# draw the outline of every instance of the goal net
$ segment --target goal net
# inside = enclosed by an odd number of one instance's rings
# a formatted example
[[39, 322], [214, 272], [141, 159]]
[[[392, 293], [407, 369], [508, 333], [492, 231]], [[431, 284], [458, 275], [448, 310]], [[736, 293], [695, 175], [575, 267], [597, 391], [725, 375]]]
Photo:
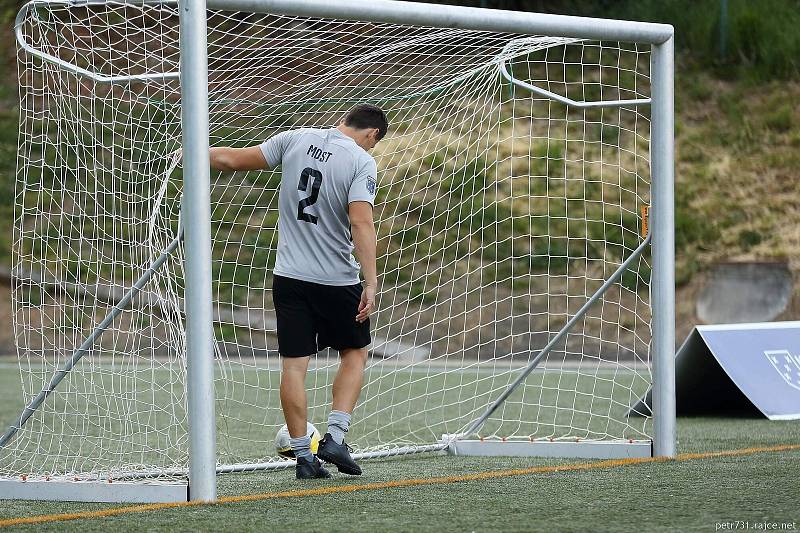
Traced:
[[[379, 170], [375, 216], [378, 235], [380, 294], [372, 325], [374, 343], [349, 440], [358, 452], [376, 455], [443, 449], [442, 435], [531, 442], [650, 440], [650, 418], [628, 412], [651, 385], [650, 255], [646, 240], [646, 208], [650, 201], [650, 45], [285, 16], [210, 11], [208, 21], [210, 145], [248, 147], [286, 129], [333, 126], [352, 105], [365, 101], [385, 108], [392, 126], [374, 151]], [[163, 478], [185, 477], [188, 459], [183, 251], [181, 229], [182, 168], [173, 154], [181, 145], [178, 13], [174, 2], [35, 3], [25, 8], [18, 25], [21, 118], [14, 229], [13, 316], [20, 371], [2, 382], [19, 388], [19, 403], [6, 408], [6, 421], [21, 428], [0, 447], [0, 477], [99, 479], [158, 474]], [[279, 370], [271, 280], [277, 244], [279, 170], [212, 174], [212, 240], [218, 458], [221, 467], [255, 468], [278, 464], [272, 441], [283, 420], [278, 394]], [[325, 350], [312, 358], [308, 382], [309, 420], [324, 431], [338, 355]], [[472, 426], [538, 356], [538, 365], [479, 427]], [[18, 413], [44, 389], [49, 393], [22, 425]], [[50, 392], [48, 383], [68, 362], [74, 364]], [[121, 306], [116, 304], [144, 276], [141, 290]], [[565, 325], [591, 298], [593, 303], [565, 333]], [[116, 306], [122, 311], [99, 332], [96, 328]]]

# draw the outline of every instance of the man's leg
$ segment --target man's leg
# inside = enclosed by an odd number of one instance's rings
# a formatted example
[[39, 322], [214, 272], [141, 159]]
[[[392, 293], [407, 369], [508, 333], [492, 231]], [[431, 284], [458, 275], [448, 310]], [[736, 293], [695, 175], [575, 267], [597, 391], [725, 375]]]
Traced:
[[332, 346], [339, 350], [340, 364], [332, 388], [332, 410], [329, 416], [327, 431], [318, 448], [317, 455], [322, 460], [335, 465], [341, 473], [359, 475], [363, 472], [351, 456], [349, 446], [345, 445], [344, 438], [350, 426], [351, 415], [361, 393], [368, 350], [371, 339], [369, 331], [370, 323], [368, 318], [360, 321], [356, 319], [361, 311], [364, 289], [359, 283], [349, 286], [327, 288], [326, 308], [316, 310], [319, 319], [324, 325], [323, 331], [318, 336], [320, 346]]
[[349, 454], [348, 447], [344, 445], [344, 437], [349, 429], [351, 414], [359, 398], [363, 381], [363, 375], [367, 357], [367, 348], [340, 350], [340, 365], [333, 386], [333, 399], [332, 410], [329, 416], [327, 432], [318, 450], [319, 457], [327, 462], [335, 464], [340, 472], [352, 475], [360, 475], [362, 471]]
[[307, 430], [307, 402], [305, 386], [305, 382], [310, 356], [305, 357], [282, 357], [282, 368], [280, 388], [280, 397], [285, 419], [288, 427], [290, 437], [294, 438], [305, 437]]
[[329, 416], [327, 431], [338, 445], [343, 443], [346, 432], [348, 432], [352, 413], [359, 397], [363, 382], [363, 376], [367, 355], [367, 347], [359, 349], [340, 350], [340, 365], [333, 386], [333, 399], [332, 410]]
[[310, 357], [311, 356], [291, 358], [283, 357], [280, 390], [281, 402], [290, 437], [290, 444], [297, 460], [296, 475], [297, 479], [327, 478], [331, 476], [314, 457], [311, 451], [311, 440], [307, 433], [307, 402], [305, 386], [305, 379]]
[[[272, 292], [277, 324], [278, 350], [281, 355], [281, 367], [280, 398], [293, 452], [297, 460], [296, 475], [298, 479], [324, 478], [331, 476], [311, 452], [311, 440], [307, 433], [307, 400], [305, 386], [305, 380], [311, 355], [317, 352], [317, 332], [315, 328], [313, 312], [309, 303], [314, 295], [308, 293], [313, 289], [310, 284], [289, 278], [273, 275]], [[287, 357], [286, 355], [299, 355], [299, 357]]]
[[360, 395], [363, 382], [364, 370], [367, 358], [367, 347], [356, 349], [346, 349], [340, 351], [340, 365], [333, 384], [333, 398], [332, 409], [343, 412], [352, 413], [355, 406]]

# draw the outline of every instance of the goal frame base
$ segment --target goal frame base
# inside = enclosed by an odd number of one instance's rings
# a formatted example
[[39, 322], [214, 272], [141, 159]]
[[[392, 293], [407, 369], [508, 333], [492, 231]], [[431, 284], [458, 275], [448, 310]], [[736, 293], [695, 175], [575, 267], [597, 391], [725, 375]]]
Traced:
[[189, 483], [150, 483], [113, 481], [115, 482], [79, 481], [10, 480], [0, 480], [0, 500], [30, 500], [117, 503], [166, 503], [187, 502], [189, 498]]
[[[474, 456], [542, 457], [559, 458], [608, 459], [648, 458], [653, 456], [653, 446], [650, 440], [633, 441], [629, 440], [598, 441], [584, 440], [579, 441], [537, 440], [532, 441], [522, 440], [498, 440], [494, 439], [474, 440], [456, 440], [449, 441], [447, 453], [451, 455]], [[445, 435], [443, 442], [448, 440]]]

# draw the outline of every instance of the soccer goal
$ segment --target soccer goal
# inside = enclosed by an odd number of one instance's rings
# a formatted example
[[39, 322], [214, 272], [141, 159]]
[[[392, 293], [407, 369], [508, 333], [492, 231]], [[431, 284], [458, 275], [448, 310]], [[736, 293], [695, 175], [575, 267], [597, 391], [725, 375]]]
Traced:
[[[15, 27], [18, 46], [21, 114], [13, 246], [13, 314], [19, 371], [3, 383], [20, 391], [1, 411], [10, 426], [0, 437], [0, 497], [131, 501], [214, 500], [217, 474], [285, 468], [293, 463], [277, 456], [272, 442], [283, 421], [278, 398], [279, 366], [270, 280], [276, 253], [279, 171], [209, 173], [208, 145], [249, 146], [289, 128], [332, 126], [354, 104], [367, 101], [387, 109], [391, 132], [374, 150], [379, 169], [376, 211], [381, 289], [372, 328], [375, 341], [350, 435], [360, 459], [419, 453], [591, 457], [673, 456], [675, 452], [673, 385], [673, 28], [664, 25], [377, 0], [155, 0], [101, 1], [31, 0], [20, 10]], [[324, 424], [337, 355], [322, 351], [313, 358], [308, 382], [310, 422]], [[654, 403], [641, 413], [631, 409], [652, 385]]]

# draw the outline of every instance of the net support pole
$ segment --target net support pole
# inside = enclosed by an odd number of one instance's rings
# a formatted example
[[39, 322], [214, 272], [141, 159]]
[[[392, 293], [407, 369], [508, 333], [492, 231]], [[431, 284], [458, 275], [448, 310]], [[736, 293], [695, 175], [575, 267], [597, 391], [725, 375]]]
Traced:
[[652, 76], [651, 89], [652, 104], [651, 113], [652, 216], [652, 294], [653, 328], [652, 338], [653, 380], [652, 408], [654, 424], [653, 454], [658, 457], [674, 457], [676, 453], [675, 402], [675, 382], [674, 357], [675, 353], [674, 244], [674, 39], [670, 39], [652, 47], [651, 72]]
[[184, 225], [186, 286], [185, 292], [186, 326], [188, 421], [189, 428], [189, 494], [192, 501], [216, 501], [216, 452], [212, 310], [210, 179], [209, 152], [208, 82], [206, 0], [181, 0], [179, 4], [180, 16], [180, 68], [184, 179], [184, 188], [182, 205]]
[[637, 248], [615, 271], [600, 287], [550, 340], [540, 352], [530, 360], [528, 364], [517, 377], [487, 409], [483, 414], [472, 422], [464, 431], [449, 437], [451, 440], [465, 437], [475, 434], [489, 418], [506, 400], [538, 365], [552, 350], [572, 329], [577, 322], [582, 319], [588, 311], [623, 275], [651, 244], [651, 233], [646, 238]]

